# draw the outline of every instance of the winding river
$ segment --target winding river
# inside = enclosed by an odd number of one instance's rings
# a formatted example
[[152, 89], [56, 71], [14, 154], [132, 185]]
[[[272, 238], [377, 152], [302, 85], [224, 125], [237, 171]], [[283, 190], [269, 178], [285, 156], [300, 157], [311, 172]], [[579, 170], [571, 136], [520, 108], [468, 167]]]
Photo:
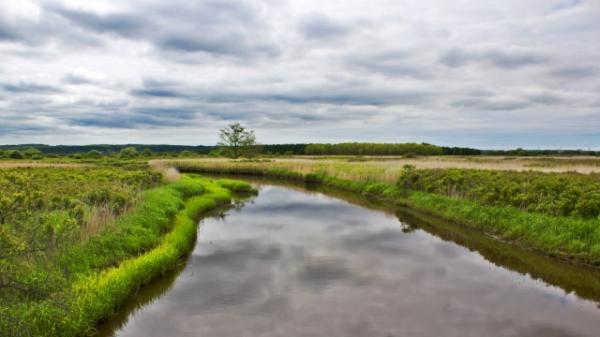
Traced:
[[449, 225], [407, 210], [390, 212], [380, 205], [369, 204], [359, 197], [351, 197], [256, 181], [259, 194], [200, 222], [196, 247], [180, 270], [142, 289], [99, 331], [98, 336], [145, 337], [182, 336], [223, 337], [266, 336], [455, 336], [459, 337], [504, 336], [600, 336], [600, 275], [597, 270], [565, 264], [502, 243], [456, 225]]

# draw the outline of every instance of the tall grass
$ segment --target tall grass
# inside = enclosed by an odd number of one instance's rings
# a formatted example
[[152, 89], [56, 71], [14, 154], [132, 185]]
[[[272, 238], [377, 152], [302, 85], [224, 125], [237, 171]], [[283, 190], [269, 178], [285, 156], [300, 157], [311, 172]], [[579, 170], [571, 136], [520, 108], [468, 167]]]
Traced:
[[195, 239], [198, 216], [219, 205], [230, 202], [230, 190], [206, 179], [184, 177], [175, 183], [147, 191], [138, 207], [120, 220], [114, 231], [106, 232], [90, 239], [88, 243], [73, 248], [58, 257], [57, 266], [75, 268], [74, 277], [60, 289], [40, 301], [28, 301], [0, 307], [0, 336], [75, 336], [91, 334], [97, 322], [111, 315], [126, 298], [141, 286], [175, 268], [181, 259], [192, 247]]

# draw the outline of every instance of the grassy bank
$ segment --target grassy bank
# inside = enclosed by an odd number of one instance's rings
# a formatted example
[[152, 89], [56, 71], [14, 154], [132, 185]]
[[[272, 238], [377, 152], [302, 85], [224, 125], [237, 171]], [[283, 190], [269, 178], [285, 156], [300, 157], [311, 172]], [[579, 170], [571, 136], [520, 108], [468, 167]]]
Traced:
[[[114, 225], [108, 226], [101, 232], [91, 237], [86, 241], [63, 248], [41, 259], [33, 259], [28, 263], [14, 264], [14, 260], [2, 259], [3, 268], [23, 269], [10, 275], [20, 276], [17, 283], [12, 284], [12, 288], [2, 293], [0, 311], [0, 336], [78, 336], [92, 333], [97, 323], [114, 312], [122, 302], [138, 288], [177, 266], [181, 257], [191, 249], [195, 236], [198, 216], [211, 209], [230, 201], [230, 190], [223, 186], [235, 184], [238, 189], [248, 190], [249, 186], [238, 182], [226, 181], [222, 182], [185, 176], [177, 182], [146, 191], [134, 209], [116, 220]], [[22, 288], [26, 282], [39, 283], [37, 288]], [[44, 284], [50, 286], [42, 292], [30, 291], [34, 289], [43, 289]]]
[[[391, 184], [388, 175], [383, 174], [378, 178], [376, 172], [370, 171], [365, 175], [359, 174], [366, 169], [357, 164], [351, 167], [344, 163], [337, 167], [329, 165], [325, 171], [321, 163], [315, 162], [313, 166], [303, 163], [300, 167], [292, 164], [287, 166], [281, 163], [229, 161], [200, 161], [173, 161], [169, 163], [184, 171], [197, 172], [235, 174], [247, 174], [282, 178], [309, 183], [318, 183], [359, 193], [388, 202], [405, 205], [440, 216], [446, 219], [484, 231], [497, 237], [558, 258], [586, 264], [600, 265], [600, 219], [596, 216], [583, 217], [573, 212], [568, 216], [558, 216], [516, 207], [510, 204], [510, 198], [506, 202], [489, 203], [475, 198], [465, 198], [456, 193], [449, 195], [444, 195], [439, 192], [448, 186], [448, 175], [453, 176], [453, 172], [437, 176], [436, 185], [432, 178], [427, 181], [440, 189], [433, 192], [414, 190], [416, 184], [407, 185], [401, 169]], [[578, 186], [590, 188], [586, 185], [598, 186], [597, 177], [566, 173], [559, 176], [537, 173], [534, 183], [528, 189], [543, 188], [556, 185], [556, 180], [567, 186]], [[487, 188], [494, 177], [483, 179], [481, 184], [471, 186], [472, 181], [464, 178], [461, 182], [471, 187], [465, 191], [479, 191]], [[587, 193], [578, 193], [573, 200], [574, 205], [594, 197]], [[553, 198], [546, 197], [531, 201], [532, 203], [555, 202]], [[523, 174], [516, 172], [505, 172], [507, 181], [514, 175]], [[415, 170], [419, 174], [429, 175], [427, 171]], [[561, 199], [560, 192], [555, 198]], [[497, 191], [505, 194], [510, 192]]]

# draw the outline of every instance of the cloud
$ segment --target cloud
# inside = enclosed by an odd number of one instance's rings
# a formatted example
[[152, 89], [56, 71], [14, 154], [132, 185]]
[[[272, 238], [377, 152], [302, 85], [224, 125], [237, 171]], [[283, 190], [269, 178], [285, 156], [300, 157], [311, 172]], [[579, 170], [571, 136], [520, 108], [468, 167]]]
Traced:
[[157, 41], [157, 48], [182, 52], [200, 52], [218, 55], [225, 55], [238, 57], [259, 56], [266, 56], [270, 57], [278, 55], [278, 49], [272, 45], [260, 43], [249, 43], [245, 40], [246, 36], [241, 32], [226, 32], [211, 36], [206, 36], [191, 34], [187, 35], [170, 35]]
[[327, 92], [319, 93], [290, 93], [259, 95], [254, 96], [255, 99], [261, 99], [285, 102], [295, 104], [318, 103], [322, 104], [343, 105], [370, 105], [377, 106], [400, 105], [407, 105], [416, 104], [424, 101], [430, 96], [429, 93], [416, 91], [394, 91], [384, 90], [378, 91], [366, 89], [360, 90], [347, 90], [328, 93]]
[[593, 77], [598, 74], [598, 68], [594, 66], [588, 66], [574, 65], [572, 66], [565, 66], [553, 69], [548, 73], [552, 76], [561, 78], [572, 79], [579, 79]]
[[464, 109], [473, 109], [481, 111], [508, 111], [513, 110], [522, 109], [529, 106], [527, 102], [522, 100], [515, 100], [507, 99], [503, 100], [491, 99], [486, 99], [468, 98], [458, 100], [451, 103], [453, 107]]
[[441, 63], [449, 67], [460, 67], [472, 63], [483, 63], [503, 69], [510, 70], [532, 65], [537, 65], [547, 63], [548, 59], [544, 56], [534, 52], [511, 50], [492, 49], [482, 50], [468, 50], [459, 48], [455, 48], [442, 53], [439, 59]]
[[565, 99], [559, 95], [558, 95], [551, 93], [536, 93], [538, 94], [533, 94], [528, 97], [528, 100], [533, 103], [548, 105], [560, 104], [565, 102]]
[[441, 0], [403, 2], [342, 0], [174, 0], [168, 3], [158, 0], [90, 1], [74, 0], [27, 0], [0, 2], [0, 52], [2, 56], [0, 88], [0, 142], [103, 142], [109, 133], [113, 141], [215, 143], [217, 129], [236, 120], [256, 130], [260, 142], [375, 141], [460, 142], [455, 145], [505, 144], [505, 135], [540, 146], [535, 135], [591, 134], [583, 138], [559, 138], [573, 144], [600, 144], [590, 130], [600, 119], [600, 77], [599, 7], [587, 1], [526, 2], [509, 0], [493, 6], [479, 1], [460, 8]]
[[35, 94], [44, 94], [59, 93], [63, 91], [60, 87], [50, 85], [31, 82], [18, 82], [16, 83], [11, 83], [1, 84], [0, 88], [8, 92], [12, 93]]
[[60, 5], [46, 6], [46, 10], [67, 20], [73, 25], [96, 34], [110, 34], [135, 41], [144, 41], [151, 44], [159, 51], [167, 51], [184, 53], [199, 52], [217, 56], [224, 55], [242, 58], [251, 57], [273, 57], [278, 55], [278, 48], [269, 38], [260, 14], [260, 7], [253, 2], [234, 0], [226, 1], [181, 1], [177, 7], [169, 6], [156, 2], [143, 7], [105, 13], [76, 9]]
[[131, 91], [131, 94], [135, 96], [144, 97], [181, 97], [182, 95], [176, 91], [171, 89], [151, 88], [147, 88], [149, 89], [136, 89]]
[[134, 37], [139, 36], [146, 30], [152, 28], [151, 23], [146, 21], [142, 16], [123, 13], [117, 13], [101, 15], [96, 13], [84, 11], [69, 9], [65, 7], [48, 7], [51, 12], [58, 14], [66, 19], [79, 26], [98, 33], [111, 33], [128, 37]]
[[303, 36], [308, 39], [327, 39], [343, 37], [351, 31], [350, 27], [342, 25], [329, 17], [322, 14], [313, 14], [301, 20], [299, 29]]
[[7, 23], [6, 23], [2, 17], [1, 15], [0, 18], [0, 41], [13, 41], [18, 40], [21, 38], [17, 30], [16, 30]]
[[93, 84], [97, 84], [101, 82], [105, 79], [105, 76], [96, 72], [91, 71], [86, 69], [76, 69], [69, 72], [63, 76], [62, 82], [67, 84], [78, 85]]
[[164, 108], [160, 109], [154, 108], [136, 108], [131, 112], [106, 112], [94, 114], [86, 114], [66, 117], [65, 121], [74, 126], [107, 128], [126, 129], [133, 129], [142, 127], [146, 128], [175, 127], [189, 125], [194, 116], [193, 111], [187, 110], [180, 108]]
[[252, 102], [275, 103], [283, 103], [295, 105], [314, 104], [339, 105], [370, 105], [374, 106], [407, 105], [417, 104], [431, 98], [432, 93], [425, 90], [404, 90], [380, 87], [374, 88], [367, 85], [361, 85], [357, 87], [351, 87], [344, 83], [319, 83], [304, 87], [300, 91], [296, 88], [288, 89], [275, 86], [267, 85], [259, 90], [250, 87], [238, 90], [227, 88], [193, 87], [188, 85], [185, 89], [180, 89], [183, 84], [170, 82], [164, 83], [153, 81], [145, 81], [142, 86], [131, 91], [133, 96], [152, 98], [182, 98], [190, 101], [219, 104], [224, 103], [245, 103]]
[[565, 0], [561, 1], [552, 7], [551, 11], [559, 11], [569, 9], [573, 7], [577, 6], [583, 3], [583, 0]]
[[361, 69], [368, 72], [380, 74], [390, 77], [405, 77], [417, 79], [429, 79], [433, 77], [433, 70], [430, 65], [423, 62], [423, 60], [416, 60], [417, 56], [410, 53], [404, 50], [391, 50], [380, 52], [367, 52], [356, 55], [352, 54], [347, 57], [346, 62], [348, 67]]

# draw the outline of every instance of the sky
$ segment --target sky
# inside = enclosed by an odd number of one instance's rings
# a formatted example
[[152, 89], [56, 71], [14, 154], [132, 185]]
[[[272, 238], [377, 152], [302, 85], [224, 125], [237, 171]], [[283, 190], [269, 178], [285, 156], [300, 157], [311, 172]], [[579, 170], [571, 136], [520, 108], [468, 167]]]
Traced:
[[0, 2], [0, 144], [36, 143], [57, 144], [216, 144], [219, 129], [237, 121], [256, 132], [259, 143], [372, 141], [381, 142], [418, 142], [482, 148], [565, 148], [600, 149], [600, 0], [472, 0], [339, 1], [287, 0], [123, 0], [119, 1], [85, 0], [4, 0]]

